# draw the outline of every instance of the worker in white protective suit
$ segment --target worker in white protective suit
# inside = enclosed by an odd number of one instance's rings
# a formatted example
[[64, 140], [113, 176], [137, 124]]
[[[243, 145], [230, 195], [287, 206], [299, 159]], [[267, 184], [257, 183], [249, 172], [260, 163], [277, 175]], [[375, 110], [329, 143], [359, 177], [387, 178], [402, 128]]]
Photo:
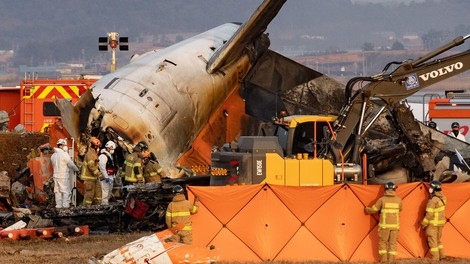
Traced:
[[461, 133], [460, 132], [460, 124], [457, 122], [453, 122], [451, 125], [452, 131], [451, 131], [447, 134], [458, 139], [462, 141], [466, 142], [465, 136]]
[[109, 199], [111, 195], [115, 178], [117, 171], [118, 166], [117, 166], [113, 155], [116, 148], [116, 144], [112, 141], [108, 141], [105, 146], [100, 152], [98, 166], [99, 170], [102, 174], [104, 176], [104, 180], [99, 180], [102, 188], [102, 199], [101, 204], [105, 205], [109, 203]]
[[77, 173], [79, 170], [71, 158], [68, 153], [68, 148], [66, 139], [59, 139], [57, 142], [57, 148], [54, 148], [54, 152], [51, 157], [51, 161], [53, 168], [54, 189], [56, 208], [66, 208], [70, 207], [71, 197], [71, 180], [70, 169]]

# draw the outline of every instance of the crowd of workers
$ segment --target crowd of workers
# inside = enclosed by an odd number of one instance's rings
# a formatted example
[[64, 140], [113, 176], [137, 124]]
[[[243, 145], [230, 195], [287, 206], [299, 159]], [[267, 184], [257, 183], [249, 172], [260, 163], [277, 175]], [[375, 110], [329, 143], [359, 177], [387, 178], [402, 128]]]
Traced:
[[[453, 122], [451, 125], [451, 129], [452, 129], [448, 134], [448, 135], [456, 138], [462, 141], [466, 142], [465, 136], [460, 132], [460, 124], [457, 122]], [[437, 128], [437, 123], [431, 120], [427, 123], [429, 127], [434, 129], [439, 130], [438, 126]]]
[[[121, 175], [117, 175], [118, 171], [118, 166], [113, 154], [117, 146], [113, 141], [108, 141], [100, 151], [101, 143], [99, 139], [91, 137], [89, 149], [85, 156], [80, 177], [84, 181], [85, 190], [83, 204], [87, 206], [95, 204], [108, 204], [113, 187], [113, 183], [121, 177], [129, 184], [136, 184], [148, 182], [161, 183], [165, 174], [160, 166], [154, 153], [148, 151], [148, 145], [143, 141], [136, 144], [132, 152], [125, 157]], [[384, 196], [379, 199], [372, 207], [365, 207], [365, 212], [369, 214], [380, 213], [378, 233], [378, 249], [381, 262], [394, 261], [397, 254], [397, 242], [400, 225], [400, 213], [403, 208], [402, 199], [396, 195], [396, 185], [392, 182], [388, 182], [385, 186]], [[422, 229], [426, 231], [427, 240], [433, 260], [440, 260], [445, 258], [444, 248], [441, 239], [443, 226], [446, 222], [445, 215], [446, 198], [442, 192], [442, 185], [440, 181], [434, 180], [430, 182], [430, 197], [426, 207], [426, 214], [421, 222]], [[197, 213], [199, 200], [195, 197], [194, 203], [189, 202], [184, 195], [184, 189], [177, 184], [173, 189], [174, 196], [167, 208], [166, 215], [166, 223], [169, 228], [175, 228], [179, 225], [179, 230], [167, 240], [181, 243], [192, 244], [192, 229], [191, 214]], [[71, 189], [69, 170], [76, 172], [79, 170], [70, 157], [68, 153], [67, 143], [65, 139], [59, 139], [51, 159], [53, 167], [54, 188], [56, 208], [68, 208], [70, 205]]]
[[[393, 262], [397, 255], [397, 242], [400, 226], [400, 213], [403, 209], [402, 199], [396, 195], [396, 186], [392, 181], [385, 184], [384, 195], [376, 201], [372, 207], [365, 207], [365, 212], [369, 214], [379, 213], [380, 217], [378, 226], [378, 251], [380, 258], [380, 262]], [[442, 192], [442, 183], [435, 179], [430, 182], [429, 192], [430, 196], [426, 206], [426, 213], [421, 223], [421, 229], [426, 232], [427, 243], [429, 247], [432, 260], [441, 260], [446, 259], [443, 242], [441, 242], [442, 232], [444, 226], [446, 222], [445, 213], [445, 209], [447, 202], [446, 198]], [[451, 125], [452, 130], [447, 134], [462, 141], [466, 142], [465, 137], [460, 131], [460, 124], [454, 121]], [[450, 166], [448, 160], [441, 171], [438, 164], [435, 173], [438, 177], [445, 170]], [[428, 122], [428, 127], [438, 130], [437, 124], [432, 120]]]
[[[157, 158], [153, 152], [149, 152], [147, 143], [143, 141], [136, 144], [132, 153], [127, 154], [121, 171], [121, 175], [117, 175], [120, 170], [114, 155], [117, 146], [115, 142], [109, 141], [105, 144], [104, 148], [100, 149], [101, 143], [99, 139], [95, 137], [91, 137], [89, 141], [89, 147], [83, 162], [80, 177], [84, 184], [84, 195], [83, 206], [100, 205], [108, 205], [111, 197], [114, 183], [123, 179], [126, 185], [149, 183], [162, 183], [162, 177], [166, 177], [165, 172], [158, 162]], [[68, 148], [66, 139], [59, 139], [51, 159], [53, 171], [55, 202], [57, 209], [66, 208], [70, 208], [71, 198], [71, 182], [70, 171], [79, 172], [78, 168], [70, 157], [68, 152]], [[196, 213], [198, 208], [198, 198], [196, 197], [194, 204], [190, 203], [186, 198], [184, 194], [184, 189], [177, 184], [173, 189], [174, 196], [168, 207], [166, 215], [166, 223], [169, 228], [176, 228], [178, 224], [182, 225], [174, 235], [167, 240], [170, 241], [192, 244], [192, 225], [190, 215]]]
[[[85, 155], [80, 174], [80, 178], [84, 184], [84, 196], [83, 205], [90, 206], [88, 205], [108, 204], [111, 197], [114, 183], [123, 179], [126, 184], [135, 184], [149, 182], [158, 183], [162, 183], [162, 177], [166, 177], [165, 173], [160, 166], [154, 153], [148, 151], [148, 146], [146, 142], [142, 141], [135, 145], [132, 153], [127, 154], [121, 171], [121, 175], [117, 175], [119, 168], [114, 153], [117, 147], [116, 143], [109, 141], [105, 144], [104, 148], [100, 149], [101, 143], [98, 138], [92, 137], [89, 141], [89, 148]], [[70, 205], [71, 187], [69, 174], [71, 170], [78, 173], [78, 168], [69, 156], [68, 151], [67, 143], [65, 139], [58, 139], [57, 145], [51, 158], [53, 167], [54, 191], [56, 198], [56, 208], [68, 208]]]
[[[402, 199], [396, 195], [396, 190], [397, 186], [392, 182], [385, 183], [385, 191], [383, 197], [379, 198], [372, 207], [365, 207], [365, 212], [369, 214], [379, 213], [380, 217], [378, 226], [378, 251], [381, 262], [393, 262], [397, 255], [397, 242], [400, 226], [400, 213], [403, 208]], [[431, 256], [433, 260], [442, 260], [446, 259], [443, 243], [441, 242], [442, 232], [444, 226], [446, 222], [445, 213], [445, 209], [447, 202], [446, 198], [442, 192], [442, 185], [440, 181], [435, 180], [430, 182], [429, 189], [430, 196], [426, 206], [426, 213], [421, 223], [421, 229], [426, 232], [427, 243], [429, 247]]]

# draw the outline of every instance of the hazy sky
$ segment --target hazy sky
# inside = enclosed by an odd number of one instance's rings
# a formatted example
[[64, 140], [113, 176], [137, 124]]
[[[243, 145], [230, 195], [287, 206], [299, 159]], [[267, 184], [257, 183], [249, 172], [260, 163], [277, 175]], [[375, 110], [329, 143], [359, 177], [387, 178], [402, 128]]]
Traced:
[[420, 3], [426, 1], [424, 0], [351, 0], [351, 2], [356, 3], [389, 3], [394, 4], [405, 3], [407, 4], [413, 2]]

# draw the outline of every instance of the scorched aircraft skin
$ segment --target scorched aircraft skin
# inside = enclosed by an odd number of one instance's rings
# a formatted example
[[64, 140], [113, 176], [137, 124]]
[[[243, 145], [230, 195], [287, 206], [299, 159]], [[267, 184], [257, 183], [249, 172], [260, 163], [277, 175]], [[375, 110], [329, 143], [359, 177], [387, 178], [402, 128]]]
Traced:
[[[286, 1], [282, 0], [265, 0], [245, 24], [230, 23], [224, 24], [164, 49], [151, 51], [139, 56], [134, 56], [129, 64], [103, 77], [93, 85], [87, 93], [83, 95], [75, 106], [64, 100], [58, 102], [65, 126], [72, 136], [83, 144], [82, 154], [85, 150], [86, 138], [93, 136], [115, 140], [130, 151], [133, 145], [142, 140], [148, 142], [150, 150], [157, 154], [158, 159], [164, 166], [173, 165], [177, 162], [184, 165], [201, 164], [210, 165], [210, 150], [214, 145], [234, 140], [242, 128], [246, 118], [243, 101], [238, 94], [238, 89], [252, 66], [268, 51], [269, 40], [264, 31]], [[290, 64], [304, 70], [297, 73], [294, 80], [290, 80], [291, 87], [323, 75], [290, 60]], [[280, 55], [270, 51], [270, 56], [262, 60], [274, 64], [276, 60], [289, 60]], [[297, 70], [293, 66], [290, 71]]]
[[[350, 139], [352, 134], [363, 122], [366, 107], [372, 113], [374, 109], [360, 99], [372, 96], [366, 91], [353, 101], [354, 108], [349, 107], [349, 101], [345, 99], [346, 90], [350, 98], [353, 84], [347, 87], [324, 75], [269, 50], [269, 39], [265, 31], [286, 1], [282, 0], [265, 0], [244, 24], [227, 23], [161, 50], [148, 52], [139, 56], [134, 56], [129, 64], [101, 78], [86, 92], [74, 106], [64, 100], [59, 100], [58, 105], [66, 128], [79, 144], [79, 154], [84, 156], [89, 136], [97, 136], [104, 142], [111, 140], [117, 141], [122, 148], [130, 152], [135, 144], [142, 140], [148, 142], [150, 151], [155, 153], [163, 167], [171, 167], [178, 163], [184, 166], [211, 165], [210, 153], [227, 142], [236, 141], [241, 135], [255, 135], [263, 129], [253, 123], [263, 121], [270, 121], [282, 111], [290, 115], [339, 115], [346, 125], [339, 124], [339, 143], [331, 146], [344, 147], [345, 153], [359, 153], [362, 148], [362, 136], [366, 138], [365, 151], [369, 164], [374, 164], [374, 178], [381, 174], [399, 174], [404, 182], [409, 181], [405, 167], [415, 170], [419, 162], [423, 168], [419, 175], [424, 174], [435, 167], [434, 158], [439, 151], [455, 151], [439, 147], [419, 127], [411, 113], [400, 121], [393, 105], [418, 90], [414, 89], [397, 95], [395, 91], [401, 91], [403, 80], [395, 80], [397, 74], [405, 79], [408, 67], [402, 65], [399, 71], [389, 76], [384, 73], [363, 80], [374, 82], [368, 86], [376, 92], [374, 96], [384, 98], [388, 107], [382, 107], [384, 114], [373, 112], [377, 119], [366, 134], [361, 132], [354, 140]], [[425, 62], [436, 54], [429, 54], [426, 58], [416, 60], [415, 65], [420, 75], [436, 62]], [[419, 144], [423, 140], [427, 142], [422, 151], [405, 147]], [[433, 82], [450, 77], [454, 72], [432, 81]], [[450, 43], [442, 52], [456, 45]], [[383, 88], [384, 84], [391, 85], [392, 89]], [[356, 163], [358, 155], [350, 155]], [[402, 132], [410, 127], [415, 127], [407, 133]], [[461, 150], [464, 159], [470, 157]], [[376, 130], [379, 137], [370, 134]], [[341, 109], [354, 109], [340, 113]], [[397, 168], [405, 172], [396, 173]], [[387, 175], [386, 180], [394, 179]], [[353, 83], [363, 77], [357, 77]], [[335, 154], [335, 161], [340, 156]]]

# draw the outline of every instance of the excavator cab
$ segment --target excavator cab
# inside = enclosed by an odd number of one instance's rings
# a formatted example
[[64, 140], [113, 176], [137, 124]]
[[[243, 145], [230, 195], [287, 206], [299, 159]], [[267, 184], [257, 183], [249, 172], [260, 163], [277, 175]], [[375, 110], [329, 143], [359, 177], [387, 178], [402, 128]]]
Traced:
[[282, 123], [278, 124], [275, 134], [284, 152], [284, 156], [293, 158], [302, 157], [314, 158], [323, 157], [327, 148], [327, 145], [333, 134], [332, 123], [336, 120], [336, 116], [297, 115], [298, 116], [289, 116], [282, 119]]
[[275, 121], [276, 128], [273, 136], [254, 137], [250, 136], [240, 136], [237, 146], [227, 151], [213, 152], [211, 156], [212, 165], [211, 170], [211, 185], [252, 184], [266, 183], [293, 186], [318, 186], [334, 184], [335, 166], [325, 157], [328, 145], [334, 135], [332, 123], [336, 120], [336, 116], [295, 115], [281, 118]]

